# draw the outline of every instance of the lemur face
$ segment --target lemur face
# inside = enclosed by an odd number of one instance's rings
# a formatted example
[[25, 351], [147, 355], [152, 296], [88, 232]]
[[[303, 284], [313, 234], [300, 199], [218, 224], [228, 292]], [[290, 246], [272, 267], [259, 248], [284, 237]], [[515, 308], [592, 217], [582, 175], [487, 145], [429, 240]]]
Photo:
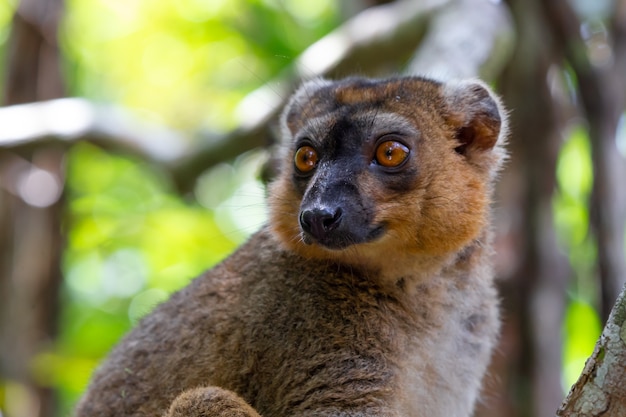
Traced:
[[292, 179], [293, 186], [301, 197], [299, 220], [303, 242], [307, 244], [317, 244], [329, 249], [343, 249], [349, 246], [378, 240], [386, 233], [390, 220], [379, 214], [384, 201], [372, 198], [372, 187], [384, 191], [385, 199], [409, 192], [415, 185], [418, 172], [418, 159], [415, 154], [418, 148], [419, 132], [407, 120], [383, 107], [365, 106], [361, 103], [343, 105], [328, 113], [311, 118], [297, 131], [291, 146], [293, 156]]
[[271, 191], [272, 227], [285, 245], [308, 256], [332, 258], [361, 252], [384, 257], [386, 252], [399, 249], [424, 253], [441, 253], [458, 249], [474, 238], [486, 222], [490, 183], [503, 155], [498, 142], [502, 128], [502, 116], [497, 102], [484, 86], [475, 82], [448, 85], [420, 78], [398, 78], [386, 80], [349, 79], [337, 82], [321, 80], [306, 83], [292, 98], [282, 117], [286, 153], [280, 175]]

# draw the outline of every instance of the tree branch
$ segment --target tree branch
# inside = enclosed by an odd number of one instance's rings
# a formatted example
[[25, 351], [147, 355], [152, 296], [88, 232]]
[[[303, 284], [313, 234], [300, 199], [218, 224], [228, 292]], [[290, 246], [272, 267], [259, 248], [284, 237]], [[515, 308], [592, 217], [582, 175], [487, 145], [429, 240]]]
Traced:
[[626, 415], [626, 390], [624, 384], [626, 380], [626, 285], [622, 290], [610, 315], [608, 321], [591, 357], [587, 361], [580, 378], [572, 388], [565, 401], [557, 412], [557, 416], [566, 417], [592, 417], [601, 415], [605, 417], [621, 417]]
[[[24, 120], [28, 120], [19, 131], [9, 129], [0, 134], [0, 148], [16, 149], [36, 145], [42, 141], [56, 141], [62, 143], [84, 140], [92, 141], [109, 148], [132, 152], [143, 158], [161, 164], [169, 171], [182, 192], [191, 189], [200, 174], [216, 163], [231, 159], [243, 152], [269, 144], [273, 141], [272, 123], [297, 83], [302, 80], [321, 76], [338, 77], [353, 73], [356, 67], [364, 75], [374, 76], [390, 72], [390, 64], [397, 64], [410, 56], [431, 25], [436, 29], [421, 46], [432, 51], [454, 45], [454, 40], [443, 42], [442, 22], [436, 24], [439, 13], [445, 13], [441, 19], [456, 19], [451, 24], [458, 28], [465, 27], [464, 33], [472, 33], [478, 29], [479, 23], [464, 16], [470, 6], [500, 14], [488, 31], [482, 31], [494, 39], [485, 38], [479, 54], [467, 54], [464, 64], [473, 69], [468, 72], [473, 76], [486, 65], [493, 69], [487, 72], [492, 75], [495, 62], [503, 63], [502, 47], [494, 52], [491, 46], [510, 38], [511, 26], [503, 5], [483, 0], [401, 0], [364, 10], [337, 29], [311, 46], [278, 78], [266, 84], [246, 97], [238, 108], [239, 127], [228, 133], [201, 132], [192, 140], [170, 130], [133, 120], [126, 112], [96, 105], [79, 99], [32, 104], [11, 108], [0, 109], [0, 122], [15, 120], [17, 113]], [[436, 54], [428, 58], [429, 62], [439, 62], [441, 67], [458, 67], [457, 54]], [[52, 114], [61, 115], [60, 111], [65, 105], [66, 117], [48, 116]], [[428, 68], [417, 66], [414, 71], [428, 71]], [[35, 128], [28, 130], [29, 123], [35, 123]], [[38, 118], [44, 116], [45, 123]], [[501, 57], [494, 60], [496, 54]]]
[[512, 19], [507, 9], [494, 2], [479, 0], [460, 0], [448, 5], [433, 17], [429, 30], [422, 44], [409, 64], [406, 72], [416, 74], [428, 74], [437, 78], [469, 78], [478, 76], [489, 81], [496, 77], [511, 54], [515, 35], [513, 30]]
[[33, 103], [16, 105], [0, 108], [0, 148], [6, 148], [18, 151], [51, 143], [56, 143], [67, 146], [73, 142], [83, 140], [90, 141], [108, 149], [113, 149], [137, 155], [147, 160], [170, 165], [187, 151], [187, 140], [179, 133], [143, 121], [131, 113], [117, 107], [97, 105], [87, 100], [75, 98], [66, 98]]

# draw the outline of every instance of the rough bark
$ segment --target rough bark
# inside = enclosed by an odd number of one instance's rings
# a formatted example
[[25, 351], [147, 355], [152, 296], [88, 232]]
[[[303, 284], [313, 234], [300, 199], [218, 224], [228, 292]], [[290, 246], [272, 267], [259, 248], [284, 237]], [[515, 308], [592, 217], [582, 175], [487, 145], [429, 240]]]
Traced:
[[581, 376], [572, 388], [563, 404], [557, 412], [557, 416], [564, 417], [621, 417], [626, 415], [626, 365], [626, 285], [619, 296], [615, 306], [609, 316], [607, 323], [591, 357], [587, 361]]

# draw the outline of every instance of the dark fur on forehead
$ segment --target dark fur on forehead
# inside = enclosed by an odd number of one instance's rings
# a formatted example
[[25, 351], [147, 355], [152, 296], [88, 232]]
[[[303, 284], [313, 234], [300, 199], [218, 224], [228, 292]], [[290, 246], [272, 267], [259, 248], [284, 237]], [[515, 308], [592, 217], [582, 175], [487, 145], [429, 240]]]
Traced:
[[338, 84], [335, 91], [336, 98], [339, 103], [346, 105], [361, 103], [372, 103], [381, 102], [389, 100], [401, 100], [406, 99], [406, 96], [412, 96], [418, 91], [427, 95], [430, 91], [434, 91], [440, 87], [441, 83], [437, 81], [428, 79], [421, 77], [413, 76], [415, 77], [399, 77], [386, 79], [374, 80], [362, 78], [349, 78]]
[[383, 79], [372, 79], [360, 77], [350, 77], [336, 81], [319, 78], [303, 83], [290, 99], [282, 116], [282, 120], [287, 123], [291, 123], [296, 115], [304, 116], [309, 118], [314, 116], [313, 111], [321, 106], [324, 110], [328, 110], [331, 101], [332, 107], [384, 100], [401, 100], [411, 96], [416, 105], [432, 104], [433, 101], [446, 107], [473, 111], [467, 107], [473, 104], [481, 104], [483, 110], [488, 110], [492, 116], [500, 115], [502, 111], [499, 101], [482, 81], [476, 80], [455, 80], [444, 83], [439, 81], [418, 76], [408, 76]]
[[440, 93], [442, 82], [416, 76], [412, 77], [400, 77], [385, 79], [372, 79], [357, 77], [352, 77], [337, 81], [331, 81], [323, 79], [316, 79], [304, 83], [293, 96], [286, 107], [282, 117], [283, 125], [293, 132], [297, 131], [300, 127], [298, 123], [304, 119], [309, 119], [334, 110], [338, 107], [362, 104], [372, 106], [379, 105], [386, 101], [408, 101], [417, 106], [431, 105], [443, 100]]

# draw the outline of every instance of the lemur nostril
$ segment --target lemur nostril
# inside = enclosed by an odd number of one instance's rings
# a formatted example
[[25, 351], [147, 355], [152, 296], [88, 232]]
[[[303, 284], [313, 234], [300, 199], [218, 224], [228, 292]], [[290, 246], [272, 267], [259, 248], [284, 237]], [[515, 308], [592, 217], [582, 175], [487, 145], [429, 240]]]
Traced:
[[315, 238], [319, 240], [325, 238], [327, 234], [336, 228], [340, 224], [342, 216], [342, 211], [339, 207], [333, 212], [325, 208], [317, 208], [313, 209], [308, 209], [301, 212], [300, 219], [300, 225], [305, 232], [310, 234]]
[[337, 226], [341, 220], [342, 214], [342, 210], [341, 208], [337, 208], [333, 216], [329, 218], [324, 219], [323, 221], [323, 225], [325, 229], [329, 229], [333, 228]]

